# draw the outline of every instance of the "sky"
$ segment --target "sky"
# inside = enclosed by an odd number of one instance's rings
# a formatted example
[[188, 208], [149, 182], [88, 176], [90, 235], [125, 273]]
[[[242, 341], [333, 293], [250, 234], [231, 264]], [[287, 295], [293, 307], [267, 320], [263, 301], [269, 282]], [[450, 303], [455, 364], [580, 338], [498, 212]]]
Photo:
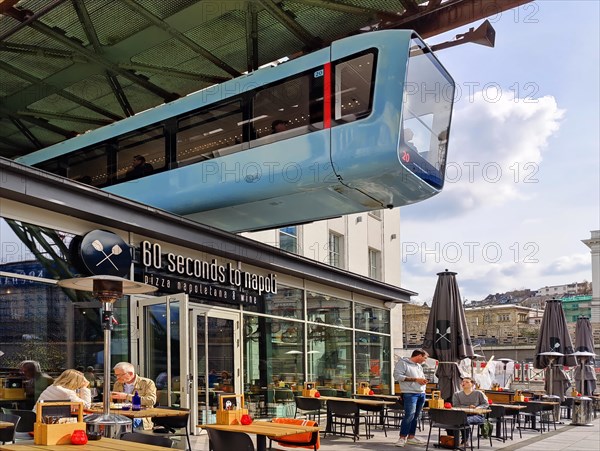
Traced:
[[[535, 290], [547, 286], [592, 280], [590, 250], [581, 240], [590, 238], [590, 231], [600, 229], [600, 145], [599, 141], [600, 105], [599, 46], [600, 2], [593, 0], [541, 0], [488, 18], [496, 31], [495, 48], [468, 43], [435, 53], [455, 80], [457, 86], [450, 138], [445, 188], [439, 195], [417, 204], [401, 208], [402, 286], [419, 293], [412, 301], [431, 301], [439, 272], [447, 270], [455, 272], [463, 300], [478, 301], [491, 294], [526, 288]], [[483, 21], [428, 39], [429, 46], [446, 41]]]

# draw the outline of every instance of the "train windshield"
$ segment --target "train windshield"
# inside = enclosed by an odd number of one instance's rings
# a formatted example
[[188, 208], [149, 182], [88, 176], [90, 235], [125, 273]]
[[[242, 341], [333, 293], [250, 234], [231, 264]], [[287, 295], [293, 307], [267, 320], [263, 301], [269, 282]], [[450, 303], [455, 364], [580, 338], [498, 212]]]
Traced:
[[404, 92], [403, 105], [403, 118], [401, 126], [399, 149], [399, 157], [406, 168], [435, 188], [439, 189], [443, 188], [449, 132], [455, 87], [454, 81], [425, 44], [419, 39], [415, 37], [411, 41], [411, 46]]

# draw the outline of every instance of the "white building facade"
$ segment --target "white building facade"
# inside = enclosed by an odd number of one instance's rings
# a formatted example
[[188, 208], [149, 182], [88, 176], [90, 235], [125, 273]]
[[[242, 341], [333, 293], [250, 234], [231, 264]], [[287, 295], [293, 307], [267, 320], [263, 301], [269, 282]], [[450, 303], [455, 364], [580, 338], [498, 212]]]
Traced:
[[[381, 210], [373, 212], [349, 215], [307, 224], [257, 232], [243, 233], [246, 237], [287, 250], [311, 259], [347, 270], [353, 273], [378, 280], [397, 287], [401, 287], [401, 257], [400, 224], [400, 208], [396, 208], [389, 210]], [[392, 350], [403, 348], [402, 335], [402, 305], [398, 304], [391, 309]]]

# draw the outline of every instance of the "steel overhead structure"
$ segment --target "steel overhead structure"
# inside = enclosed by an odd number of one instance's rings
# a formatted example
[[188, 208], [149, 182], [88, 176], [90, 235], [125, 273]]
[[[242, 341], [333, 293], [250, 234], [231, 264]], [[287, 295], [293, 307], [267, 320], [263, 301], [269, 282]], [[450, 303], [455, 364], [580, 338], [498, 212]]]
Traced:
[[413, 29], [425, 38], [462, 27], [526, 4], [532, 0], [367, 0], [172, 0], [165, 2], [136, 0], [0, 0], [0, 108], [0, 155], [9, 158], [18, 157], [84, 132], [232, 78], [283, 57], [294, 57], [320, 48], [344, 36], [380, 29], [396, 28]]

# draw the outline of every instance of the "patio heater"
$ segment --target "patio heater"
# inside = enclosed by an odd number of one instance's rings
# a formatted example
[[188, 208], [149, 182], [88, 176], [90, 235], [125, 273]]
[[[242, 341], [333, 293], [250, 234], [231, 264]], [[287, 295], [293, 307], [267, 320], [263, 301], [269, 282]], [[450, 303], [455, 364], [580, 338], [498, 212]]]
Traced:
[[573, 399], [572, 412], [572, 421], [571, 425], [588, 426], [593, 426], [592, 422], [593, 402], [592, 398], [586, 396], [585, 389], [585, 377], [584, 370], [587, 360], [596, 356], [594, 353], [586, 351], [579, 351], [569, 354], [576, 357], [580, 366], [581, 388], [582, 392], [581, 395]]
[[586, 396], [585, 389], [585, 377], [584, 370], [587, 359], [592, 358], [596, 356], [594, 353], [586, 351], [577, 351], [569, 355], [575, 356], [577, 359], [580, 366], [581, 366], [580, 371], [582, 396]]
[[[503, 363], [504, 367], [503, 368], [503, 388], [506, 388], [506, 384], [507, 376], [506, 372], [507, 368], [507, 364], [510, 362], [514, 362], [514, 360], [509, 358], [499, 358], [498, 361]], [[510, 378], [509, 381], [510, 383]]]
[[553, 369], [554, 361], [560, 357], [564, 357], [564, 354], [559, 352], [553, 351], [548, 351], [537, 354], [539, 355], [549, 357], [548, 371], [547, 376], [549, 378], [548, 383], [548, 394], [542, 397], [548, 401], [558, 402], [554, 407], [554, 418], [560, 419], [560, 407], [561, 397], [553, 395], [553, 384], [554, 378]]
[[114, 276], [92, 276], [88, 277], [67, 279], [57, 282], [60, 287], [69, 289], [92, 292], [93, 296], [102, 303], [102, 327], [104, 331], [104, 364], [103, 413], [88, 415], [84, 420], [88, 426], [88, 430], [93, 430], [111, 438], [119, 438], [122, 433], [130, 431], [132, 423], [130, 419], [124, 416], [110, 413], [111, 365], [111, 333], [114, 321], [113, 312], [113, 304], [125, 294], [141, 294], [156, 291], [157, 287]]

